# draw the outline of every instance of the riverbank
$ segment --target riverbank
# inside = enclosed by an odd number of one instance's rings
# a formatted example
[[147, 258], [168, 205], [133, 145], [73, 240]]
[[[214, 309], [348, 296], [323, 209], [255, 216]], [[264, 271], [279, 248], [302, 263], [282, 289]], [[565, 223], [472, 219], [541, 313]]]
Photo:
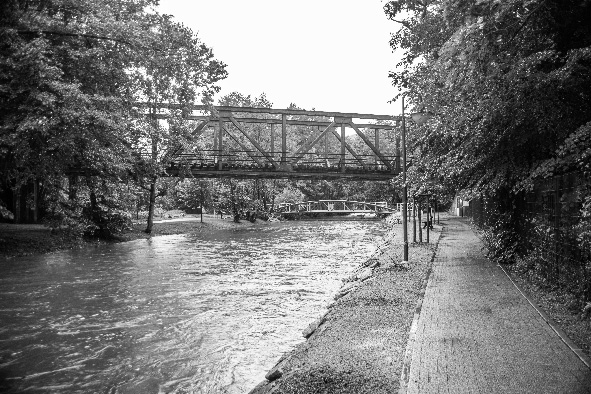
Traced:
[[124, 241], [147, 238], [154, 236], [181, 234], [194, 232], [218, 230], [258, 226], [263, 226], [269, 223], [258, 219], [253, 223], [243, 219], [239, 223], [235, 223], [230, 216], [226, 216], [222, 219], [218, 215], [204, 214], [202, 223], [200, 215], [187, 215], [181, 218], [167, 219], [155, 219], [154, 226], [151, 234], [146, 234], [144, 231], [146, 227], [146, 222], [135, 223], [132, 231], [122, 234], [120, 238]]
[[402, 265], [402, 225], [394, 225], [376, 254], [360, 265], [353, 275], [345, 280], [341, 289], [335, 296], [335, 301], [328, 306], [326, 312], [304, 329], [302, 335], [308, 339], [282, 358], [267, 374], [265, 380], [252, 390], [251, 394], [324, 392], [329, 393], [388, 393], [397, 392], [405, 360], [406, 347], [412, 322], [420, 303], [438, 240], [442, 231], [442, 226], [435, 226], [430, 244], [409, 244], [409, 265]]
[[240, 227], [263, 226], [268, 223], [258, 219], [254, 224], [246, 220], [235, 224], [229, 217], [222, 219], [217, 215], [203, 214], [203, 223], [200, 222], [200, 215], [188, 215], [181, 218], [168, 219], [156, 218], [152, 233], [147, 235], [144, 231], [146, 227], [146, 222], [135, 222], [131, 230], [117, 236], [111, 241], [98, 240], [93, 238], [88, 239], [75, 235], [65, 229], [52, 230], [42, 224], [16, 224], [0, 223], [0, 256], [8, 258], [54, 252], [59, 250], [70, 249], [110, 242], [122, 242], [138, 239], [145, 239], [154, 236], [180, 234], [195, 232], [228, 229]]

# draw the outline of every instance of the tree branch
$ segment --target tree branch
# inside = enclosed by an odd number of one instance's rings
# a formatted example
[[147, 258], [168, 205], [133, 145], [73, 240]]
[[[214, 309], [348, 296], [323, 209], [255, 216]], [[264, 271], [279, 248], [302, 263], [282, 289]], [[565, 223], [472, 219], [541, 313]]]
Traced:
[[397, 20], [391, 18], [391, 20], [402, 25], [408, 29], [409, 30], [411, 30], [411, 27], [409, 23], [405, 21], [401, 21]]
[[25, 30], [18, 30], [17, 33], [23, 35], [37, 35], [39, 36], [43, 34], [65, 36], [81, 38], [89, 38], [103, 40], [113, 41], [125, 44], [130, 46], [134, 46], [130, 42], [123, 40], [115, 38], [110, 37], [93, 35], [89, 34], [75, 33], [71, 33], [55, 31], [39, 30], [41, 31]]
[[547, 0], [542, 0], [538, 6], [528, 14], [524, 20], [508, 42], [507, 41], [507, 45], [511, 43], [517, 36], [525, 26], [531, 17], [543, 6], [546, 1]]

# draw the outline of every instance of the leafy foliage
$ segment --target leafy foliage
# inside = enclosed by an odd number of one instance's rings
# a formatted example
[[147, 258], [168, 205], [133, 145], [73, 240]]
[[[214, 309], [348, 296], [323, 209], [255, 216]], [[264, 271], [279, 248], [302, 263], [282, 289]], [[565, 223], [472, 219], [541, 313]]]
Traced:
[[0, 80], [3, 88], [0, 92], [0, 109], [2, 116], [0, 127], [0, 154], [8, 163], [7, 177], [18, 184], [22, 184], [36, 177], [43, 178], [60, 175], [73, 166], [83, 166], [92, 171], [99, 171], [111, 174], [126, 169], [122, 159], [126, 154], [127, 107], [123, 105], [129, 85], [125, 71], [133, 62], [131, 46], [137, 43], [141, 30], [137, 25], [142, 14], [141, 8], [149, 4], [122, 3], [113, 1], [95, 2], [86, 1], [75, 6], [69, 1], [7, 1], [2, 5], [0, 37], [2, 37], [0, 51], [3, 61], [0, 65]]
[[568, 136], [591, 119], [588, 90], [591, 86], [591, 5], [587, 2], [572, 1], [526, 0], [502, 1], [391, 1], [384, 9], [393, 20], [404, 10], [408, 15], [399, 31], [392, 36], [392, 46], [407, 51], [399, 70], [392, 72], [393, 83], [408, 90], [408, 96], [418, 105], [424, 106], [438, 115], [426, 125], [416, 128], [410, 134], [410, 145], [417, 163], [413, 176], [417, 178], [422, 170], [428, 178], [444, 178], [447, 187], [453, 190], [469, 189], [473, 191], [494, 194], [500, 187], [510, 187], [529, 176], [532, 167], [549, 158]]
[[129, 191], [119, 187], [106, 179], [98, 184], [94, 184], [94, 178], [88, 177], [86, 184], [77, 185], [76, 198], [71, 198], [70, 194], [59, 185], [49, 188], [49, 193], [46, 197], [45, 202], [47, 211], [43, 221], [53, 229], [67, 229], [72, 236], [96, 236], [104, 238], [110, 238], [131, 228], [131, 221]]
[[562, 259], [547, 259], [537, 239], [579, 239], [576, 249], [586, 250], [589, 210], [589, 188], [581, 188], [572, 193], [556, 191], [555, 205], [580, 207], [578, 224], [549, 223], [524, 215], [523, 199], [540, 178], [548, 178], [574, 171], [589, 180], [591, 149], [591, 94], [591, 2], [574, 0], [467, 0], [459, 1], [437, 0], [397, 0], [388, 2], [383, 9], [389, 18], [399, 23], [400, 28], [391, 38], [392, 48], [405, 50], [403, 60], [391, 74], [394, 85], [403, 89], [416, 110], [428, 110], [436, 115], [422, 126], [409, 125], [409, 150], [414, 162], [408, 177], [414, 187], [435, 178], [447, 195], [460, 194], [468, 198], [484, 196], [495, 203], [486, 226], [485, 236], [491, 257], [503, 262], [519, 261], [553, 283], [580, 283], [570, 288], [587, 289], [585, 298], [591, 296], [587, 270], [573, 263], [555, 264]]
[[[161, 170], [159, 160], [172, 140], [183, 139], [190, 131], [182, 117], [186, 111], [179, 109], [171, 128], [162, 127], [152, 119], [145, 120], [131, 104], [137, 100], [171, 102], [191, 104], [199, 98], [208, 103], [217, 89], [215, 83], [226, 76], [225, 65], [213, 58], [212, 50], [199, 41], [192, 31], [155, 11], [157, 0], [86, 0], [75, 2], [64, 0], [8, 0], [0, 6], [0, 154], [2, 165], [1, 186], [16, 189], [36, 179], [42, 179], [47, 193], [60, 194], [57, 190], [48, 190], [74, 171], [88, 179], [88, 185], [95, 185], [100, 180], [108, 180], [116, 184], [131, 175], [141, 184], [152, 182]], [[92, 218], [101, 221], [99, 211], [114, 221], [110, 209], [102, 210], [98, 190], [90, 190]], [[141, 149], [150, 151], [150, 157], [141, 158]]]

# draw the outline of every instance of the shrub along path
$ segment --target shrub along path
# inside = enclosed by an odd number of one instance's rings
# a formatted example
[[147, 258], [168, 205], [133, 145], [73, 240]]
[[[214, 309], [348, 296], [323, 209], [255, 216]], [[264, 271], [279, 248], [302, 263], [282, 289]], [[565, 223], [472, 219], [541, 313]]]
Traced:
[[412, 348], [412, 354], [408, 363], [407, 386], [400, 389], [402, 393], [591, 393], [591, 370], [554, 330], [513, 284], [499, 267], [484, 257], [480, 241], [464, 221], [453, 217], [448, 222], [433, 263], [433, 270], [425, 294]]

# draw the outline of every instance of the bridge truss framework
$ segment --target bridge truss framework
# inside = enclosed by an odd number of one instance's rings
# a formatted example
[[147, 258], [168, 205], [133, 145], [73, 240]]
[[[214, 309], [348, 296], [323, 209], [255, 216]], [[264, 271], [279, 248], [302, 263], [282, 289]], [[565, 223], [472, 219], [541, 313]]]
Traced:
[[[201, 177], [327, 179], [388, 180], [401, 172], [400, 155], [400, 137], [395, 135], [395, 148], [387, 154], [380, 146], [380, 132], [394, 133], [402, 119], [398, 116], [266, 108], [219, 106], [212, 107], [195, 105], [192, 113], [183, 118], [200, 122], [190, 135], [196, 141], [213, 127], [213, 149], [195, 149], [179, 144], [169, 149], [164, 160], [167, 176], [189, 175]], [[289, 151], [288, 138], [293, 131], [293, 126], [305, 126], [311, 129], [305, 141], [296, 149]], [[371, 153], [360, 153], [348, 143], [345, 132], [345, 128], [351, 128]], [[179, 105], [158, 103], [151, 115], [159, 120], [169, 118], [170, 114], [162, 113], [162, 109], [179, 109]], [[263, 125], [267, 134], [265, 141], [256, 138], [245, 126], [251, 124]], [[337, 141], [338, 151], [330, 150], [329, 138]], [[362, 129], [371, 129], [373, 136], [366, 134]], [[195, 111], [205, 112], [209, 115], [196, 115]], [[354, 123], [354, 118], [367, 123]], [[382, 121], [380, 125], [374, 121]]]

